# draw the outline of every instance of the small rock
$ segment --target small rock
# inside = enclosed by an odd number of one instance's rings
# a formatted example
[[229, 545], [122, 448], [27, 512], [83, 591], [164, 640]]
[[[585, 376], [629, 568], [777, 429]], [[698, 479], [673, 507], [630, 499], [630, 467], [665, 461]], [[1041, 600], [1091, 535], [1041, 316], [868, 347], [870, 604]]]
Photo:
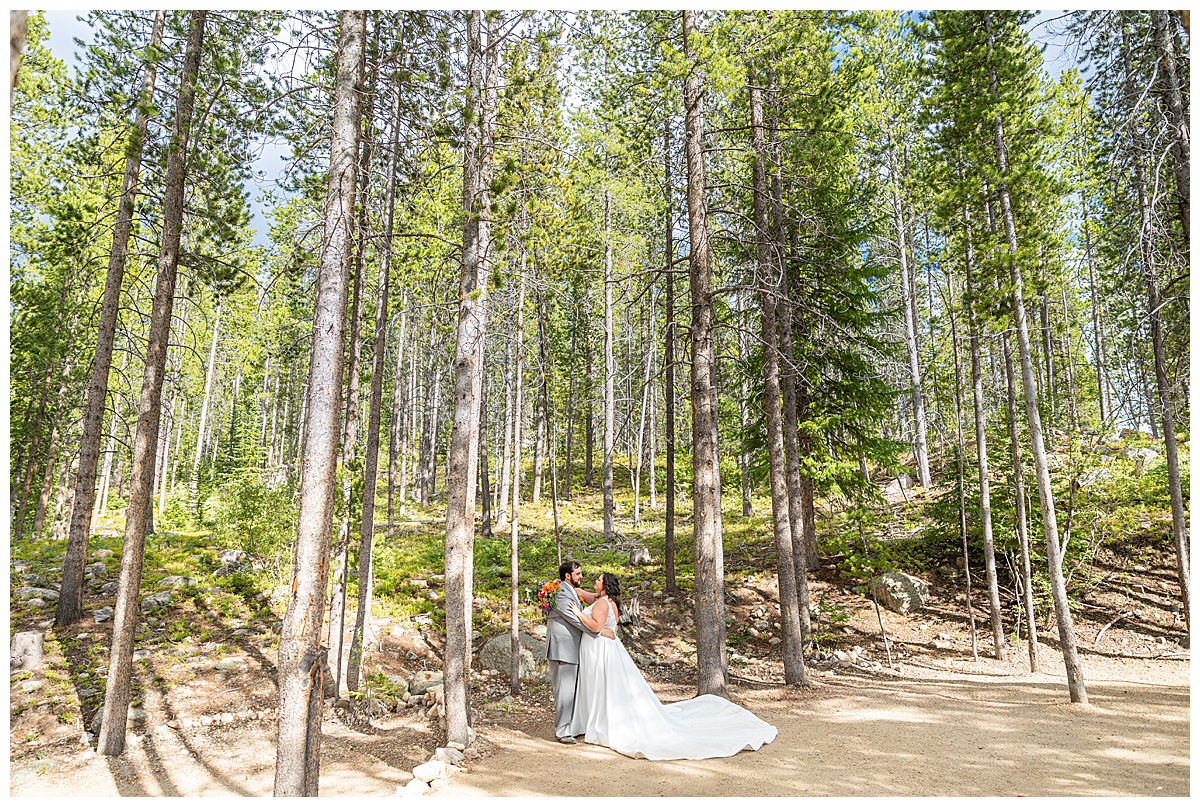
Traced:
[[439, 760], [434, 759], [417, 766], [413, 770], [413, 776], [425, 782], [430, 782], [444, 775], [447, 767], [445, 763]]
[[170, 591], [163, 591], [143, 598], [140, 606], [142, 611], [146, 612], [155, 610], [166, 607], [172, 600], [172, 595]]
[[227, 549], [218, 553], [217, 558], [218, 563], [225, 564], [241, 562], [245, 557], [245, 552], [238, 549]]
[[440, 671], [427, 671], [419, 672], [410, 679], [408, 685], [408, 692], [413, 695], [422, 695], [429, 689], [434, 686], [441, 684], [443, 680], [443, 673]]
[[158, 581], [156, 586], [161, 589], [175, 589], [192, 586], [197, 586], [199, 582], [198, 578], [182, 576], [168, 576]]
[[630, 553], [629, 562], [630, 566], [638, 567], [650, 564], [652, 560], [649, 550], [644, 547], [639, 546], [633, 548]]
[[934, 639], [936, 640], [931, 641], [928, 646], [933, 649], [944, 650], [950, 649], [952, 645], [947, 641]]
[[40, 608], [46, 606], [46, 601], [41, 598], [31, 598], [33, 599], [26, 600], [25, 603], [28, 607], [33, 608]]
[[465, 756], [461, 750], [445, 747], [438, 747], [434, 753], [434, 759], [442, 762], [448, 765], [456, 765], [464, 760]]
[[101, 593], [107, 595], [114, 595], [118, 590], [120, 585], [118, 581], [111, 581], [102, 585], [100, 589]]
[[92, 557], [101, 558], [113, 557], [115, 553], [111, 550], [105, 549], [98, 549], [92, 553]]
[[460, 743], [454, 742], [447, 742], [446, 747], [452, 750], [465, 751], [466, 746]]
[[408, 582], [409, 586], [419, 589], [428, 589], [428, 582], [423, 579], [409, 579]]
[[97, 577], [104, 577], [107, 572], [107, 566], [102, 562], [98, 561], [88, 566], [87, 569], [91, 574]]
[[759, 630], [753, 627], [747, 628], [747, 633], [751, 636], [757, 638], [760, 634]]
[[43, 684], [41, 681], [33, 680], [27, 680], [21, 683], [22, 692], [29, 693], [36, 691], [41, 688]]
[[222, 671], [243, 672], [249, 667], [243, 658], [237, 657], [226, 657], [218, 662], [215, 666], [215, 670]]
[[1143, 565], [1134, 565], [1132, 569], [1136, 572], [1143, 573], [1150, 571], [1147, 567]]
[[133, 724], [140, 725], [148, 721], [150, 716], [148, 712], [140, 708], [131, 705], [128, 710], [128, 721]]
[[477, 760], [482, 758], [483, 756], [482, 752], [474, 748], [468, 748], [463, 752], [465, 760]]
[[401, 788], [398, 788], [398, 791], [403, 791], [404, 795], [419, 795], [429, 791], [431, 789], [425, 781], [415, 776], [411, 781]]
[[57, 600], [59, 595], [57, 591], [47, 588], [41, 588], [25, 586], [17, 588], [13, 592], [13, 597], [20, 600], [28, 600], [36, 598], [44, 600]]
[[92, 696], [96, 694], [98, 690], [91, 688], [84, 688], [79, 690], [78, 690], [77, 694], [80, 700], [83, 700]]
[[132, 657], [133, 662], [136, 662], [149, 659], [151, 654], [148, 650], [141, 649], [133, 652]]

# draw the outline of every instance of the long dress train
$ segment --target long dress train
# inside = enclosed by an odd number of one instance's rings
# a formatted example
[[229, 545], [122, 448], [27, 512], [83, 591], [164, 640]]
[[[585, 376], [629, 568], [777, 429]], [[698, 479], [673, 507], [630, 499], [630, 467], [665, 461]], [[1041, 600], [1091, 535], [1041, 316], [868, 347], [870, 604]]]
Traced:
[[[580, 661], [572, 733], [584, 735], [585, 742], [607, 746], [627, 756], [654, 760], [701, 759], [732, 756], [743, 750], [757, 750], [777, 737], [776, 729], [747, 710], [719, 696], [705, 695], [681, 702], [662, 705], [619, 640], [584, 633], [580, 648]], [[610, 608], [605, 625], [616, 633], [615, 609]]]

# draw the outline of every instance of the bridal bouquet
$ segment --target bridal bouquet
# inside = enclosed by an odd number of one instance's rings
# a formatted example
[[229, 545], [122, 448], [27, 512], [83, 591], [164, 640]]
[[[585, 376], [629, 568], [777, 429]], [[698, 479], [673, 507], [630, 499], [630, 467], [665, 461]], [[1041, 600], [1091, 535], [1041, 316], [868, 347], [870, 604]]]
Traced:
[[554, 597], [561, 585], [561, 581], [557, 579], [544, 581], [539, 588], [537, 595], [537, 601], [542, 610], [544, 615], [548, 615], [554, 606]]

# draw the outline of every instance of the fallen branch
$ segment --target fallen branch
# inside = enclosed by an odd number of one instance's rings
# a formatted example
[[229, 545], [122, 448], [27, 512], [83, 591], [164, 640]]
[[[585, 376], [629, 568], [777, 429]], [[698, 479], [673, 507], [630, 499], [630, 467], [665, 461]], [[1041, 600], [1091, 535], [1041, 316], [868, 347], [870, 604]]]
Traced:
[[1097, 649], [1101, 639], [1106, 631], [1118, 621], [1123, 618], [1130, 616], [1133, 612], [1123, 612], [1099, 630], [1093, 644], [1093, 649]]

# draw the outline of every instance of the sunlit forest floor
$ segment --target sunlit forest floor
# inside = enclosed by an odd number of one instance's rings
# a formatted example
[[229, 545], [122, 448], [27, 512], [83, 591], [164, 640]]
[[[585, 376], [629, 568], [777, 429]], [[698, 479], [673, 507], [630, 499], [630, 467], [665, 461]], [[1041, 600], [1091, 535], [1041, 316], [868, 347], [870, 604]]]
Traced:
[[[999, 564], [1009, 658], [993, 659], [981, 560], [971, 558], [978, 661], [973, 657], [957, 523], [957, 488], [890, 490], [867, 512], [852, 514], [834, 501], [819, 507], [820, 567], [809, 572], [816, 652], [808, 657], [810, 688], [784, 688], [777, 644], [777, 590], [767, 499], [756, 498], [751, 517], [743, 517], [737, 491], [727, 486], [723, 507], [731, 697], [780, 729], [779, 737], [760, 751], [723, 760], [659, 763], [627, 759], [605, 748], [554, 744], [549, 686], [529, 678], [513, 698], [506, 673], [481, 668], [478, 654], [485, 640], [508, 629], [508, 531], [476, 540], [475, 668], [471, 685], [478, 756], [437, 793], [453, 795], [1008, 795], [1189, 795], [1189, 652], [1179, 599], [1167, 506], [1154, 492], [1157, 465], [1134, 455], [1143, 441], [1133, 439], [1094, 465], [1108, 470], [1078, 488], [1066, 563], [1090, 706], [1070, 706], [1049, 596], [1039, 590], [1036, 610], [1042, 644], [1039, 672], [1032, 674], [1006, 554]], [[281, 557], [250, 557], [247, 570], [218, 577], [218, 552], [240, 546], [234, 535], [163, 529], [148, 542], [141, 596], [159, 591], [166, 577], [179, 577], [167, 608], [146, 613], [136, 638], [135, 709], [127, 752], [116, 760], [96, 755], [87, 732], [102, 705], [111, 621], [96, 621], [91, 613], [115, 601], [101, 589], [119, 567], [121, 521], [110, 517], [91, 544], [105, 570], [87, 588], [87, 620], [64, 631], [52, 628], [53, 601], [41, 606], [11, 596], [11, 631], [45, 630], [45, 659], [39, 671], [13, 673], [10, 694], [11, 795], [269, 795], [274, 771], [275, 665], [288, 570]], [[326, 708], [321, 794], [391, 796], [446, 738], [437, 718], [397, 697], [414, 672], [439, 669], [443, 507], [436, 499], [429, 509], [408, 505], [389, 538], [381, 527], [375, 554], [376, 596], [362, 692]], [[632, 494], [618, 468], [616, 538], [604, 544], [599, 491], [578, 489], [559, 505], [561, 554], [581, 561], [589, 580], [602, 571], [615, 571], [642, 618], [622, 639], [662, 700], [694, 696], [695, 650], [691, 609], [690, 498], [678, 495], [677, 595], [663, 590], [663, 491], [635, 526]], [[548, 486], [540, 503], [522, 505], [520, 593], [524, 628], [536, 634], [543, 621], [526, 593], [556, 572], [558, 553]], [[918, 575], [930, 585], [929, 607], [907, 616], [876, 608], [868, 593], [872, 574], [894, 568]], [[13, 587], [54, 584], [65, 544], [47, 539], [13, 546]], [[649, 565], [628, 565], [634, 547], [649, 549]], [[347, 623], [352, 622], [356, 592], [352, 581]]]

